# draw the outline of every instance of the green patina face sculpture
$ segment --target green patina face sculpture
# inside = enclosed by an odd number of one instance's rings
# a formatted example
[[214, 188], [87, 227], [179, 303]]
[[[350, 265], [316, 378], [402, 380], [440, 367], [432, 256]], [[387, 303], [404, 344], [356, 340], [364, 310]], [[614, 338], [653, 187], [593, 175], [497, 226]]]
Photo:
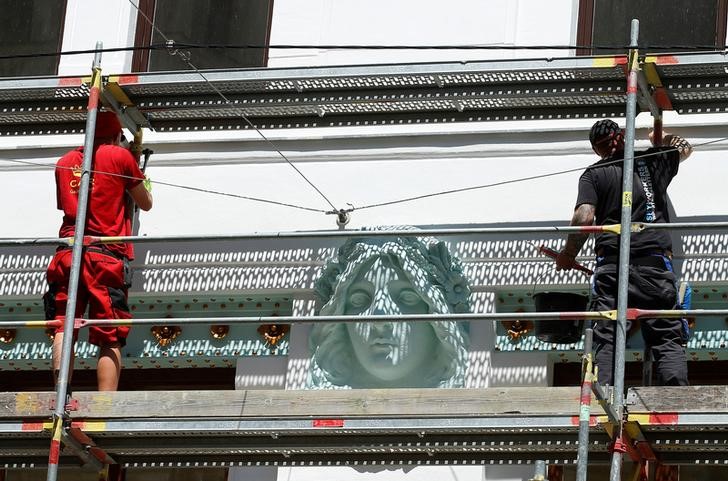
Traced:
[[[371, 237], [348, 240], [338, 251], [337, 257], [329, 261], [315, 284], [318, 315], [439, 314], [469, 312], [469, 288], [459, 261], [451, 256], [445, 243], [433, 238], [389, 238]], [[433, 321], [429, 322], [374, 322], [317, 324], [312, 330], [309, 342], [313, 354], [308, 381], [309, 388], [452, 387], [463, 387], [467, 358], [468, 336], [464, 324], [452, 321]]]

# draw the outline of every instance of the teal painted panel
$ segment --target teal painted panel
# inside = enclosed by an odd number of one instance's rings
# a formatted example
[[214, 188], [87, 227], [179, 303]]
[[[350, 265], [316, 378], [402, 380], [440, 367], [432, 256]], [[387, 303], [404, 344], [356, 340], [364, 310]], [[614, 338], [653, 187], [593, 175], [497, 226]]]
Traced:
[[[161, 346], [148, 325], [133, 325], [126, 345], [122, 352], [125, 368], [170, 368], [235, 367], [236, 358], [250, 356], [284, 356], [288, 355], [289, 341], [287, 335], [274, 346], [267, 344], [261, 334], [257, 333], [258, 325], [237, 324], [229, 326], [229, 331], [223, 339], [216, 339], [210, 331], [210, 326], [192, 325], [182, 327], [182, 332], [166, 346]], [[135, 318], [185, 317], [264, 316], [287, 316], [292, 314], [292, 297], [279, 295], [258, 295], [234, 296], [228, 294], [219, 296], [169, 296], [134, 298], [129, 300]], [[44, 329], [16, 329], [16, 338], [10, 344], [0, 343], [0, 370], [29, 370], [50, 369], [51, 341]], [[0, 320], [37, 320], [43, 318], [41, 301], [35, 300], [5, 300], [0, 307]], [[95, 369], [97, 348], [87, 342], [88, 334], [85, 329], [80, 331], [76, 349], [75, 369]]]

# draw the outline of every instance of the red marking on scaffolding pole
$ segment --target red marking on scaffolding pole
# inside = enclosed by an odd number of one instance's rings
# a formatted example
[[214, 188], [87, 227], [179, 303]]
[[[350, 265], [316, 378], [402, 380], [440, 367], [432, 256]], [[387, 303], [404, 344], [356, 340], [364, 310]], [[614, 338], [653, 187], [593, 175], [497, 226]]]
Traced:
[[678, 425], [679, 417], [678, 413], [650, 413], [648, 421], [650, 425]]
[[[590, 415], [589, 422], [589, 426], [597, 426], [598, 424], [598, 416], [594, 415]], [[578, 426], [580, 422], [580, 417], [578, 416], [571, 416], [570, 421], [571, 419], [571, 424], [575, 426]]]
[[60, 448], [61, 444], [59, 440], [51, 440], [49, 456], [49, 465], [58, 465], [60, 454]]
[[122, 75], [118, 77], [118, 82], [116, 82], [120, 85], [127, 84], [134, 84], [138, 83], [139, 79], [139, 75]]
[[315, 428], [339, 428], [344, 427], [344, 419], [314, 419], [311, 425]]
[[22, 432], [38, 432], [43, 431], [44, 427], [44, 422], [32, 421], [23, 421], [21, 428]]
[[97, 87], [91, 87], [89, 95], [88, 109], [89, 111], [97, 109], [97, 108], [99, 101], [100, 89]]
[[60, 78], [58, 82], [58, 86], [79, 86], [83, 84], [83, 78], [81, 77], [63, 77], [65, 78]]
[[659, 56], [655, 57], [655, 62], [653, 62], [657, 65], [671, 65], [678, 64], [680, 63], [676, 56], [669, 55], [665, 55], [663, 56]]

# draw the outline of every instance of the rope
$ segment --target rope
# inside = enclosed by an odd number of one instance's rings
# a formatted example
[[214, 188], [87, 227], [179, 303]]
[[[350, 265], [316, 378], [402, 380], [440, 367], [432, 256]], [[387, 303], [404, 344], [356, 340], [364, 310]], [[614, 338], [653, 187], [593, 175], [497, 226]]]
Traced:
[[[312, 212], [325, 213], [325, 210], [302, 206], [271, 200], [241, 195], [227, 192], [219, 191], [186, 185], [155, 180], [151, 183], [198, 192], [230, 197], [257, 202], [270, 204], [298, 209]], [[58, 166], [13, 159], [1, 159], [4, 161], [53, 169], [57, 168], [60, 169], [72, 170], [71, 167]], [[116, 173], [94, 170], [89, 171], [94, 174], [109, 175], [109, 176], [142, 181], [146, 179]]]
[[[366, 205], [358, 207], [354, 207], [351, 211], [367, 209], [398, 204], [428, 198], [456, 193], [478, 190], [494, 187], [550, 177], [583, 170], [590, 168], [594, 163], [587, 166], [568, 169], [542, 174], [512, 179], [486, 184], [442, 191], [399, 199], [390, 201]], [[723, 141], [728, 140], [728, 137], [722, 138], [694, 145], [693, 148], [699, 147]], [[668, 151], [678, 149], [667, 149], [660, 152], [650, 153], [633, 157], [635, 159], [653, 156]], [[615, 160], [599, 164], [600, 167], [621, 163], [624, 159]]]
[[231, 107], [235, 110], [244, 121], [259, 134], [262, 139], [267, 143], [305, 180], [326, 202], [335, 212], [337, 209], [324, 193], [297, 168], [277, 147], [246, 115], [245, 112], [228, 99], [219, 89], [212, 84], [209, 80], [196, 66], [191, 63], [189, 52], [182, 52], [177, 49], [173, 41], [157, 28], [148, 16], [142, 12], [133, 0], [129, 0], [130, 4], [138, 11], [155, 31], [165, 40], [171, 49], [170, 54], [174, 56], [176, 55], [199, 75], [211, 89]]

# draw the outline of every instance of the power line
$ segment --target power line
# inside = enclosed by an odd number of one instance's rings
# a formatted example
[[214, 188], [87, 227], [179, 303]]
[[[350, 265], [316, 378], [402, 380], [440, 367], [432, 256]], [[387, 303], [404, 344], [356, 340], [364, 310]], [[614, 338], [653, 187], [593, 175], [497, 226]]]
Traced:
[[[390, 201], [366, 205], [359, 207], [354, 207], [352, 211], [368, 209], [404, 203], [427, 198], [495, 187], [522, 182], [555, 176], [587, 169], [594, 164], [588, 166], [580, 167], [542, 174], [512, 179], [486, 184], [442, 191], [399, 199]], [[728, 140], [728, 136], [703, 143], [694, 145], [693, 148], [699, 147], [723, 141]], [[649, 153], [634, 157], [634, 159], [643, 158], [658, 155], [661, 153], [676, 149], [669, 149], [659, 152]], [[599, 164], [600, 167], [621, 163], [624, 159], [615, 160]]]
[[[327, 212], [324, 210], [277, 201], [266, 199], [247, 196], [226, 192], [186, 185], [156, 180], [152, 181], [152, 184], [161, 185], [198, 192], [205, 193], [234, 198], [269, 204], [298, 209], [312, 212], [323, 213]], [[70, 167], [45, 164], [15, 159], [0, 159], [3, 161], [52, 169], [59, 169], [74, 170]], [[91, 170], [90, 173], [97, 175], [106, 175], [115, 177], [142, 181], [146, 179], [121, 174], [96, 170]]]
[[[488, 188], [540, 179], [588, 169], [595, 164], [531, 176], [523, 177], [487, 184], [443, 191], [379, 203], [366, 205], [359, 207], [353, 207], [350, 211], [369, 209], [402, 203], [433, 197], [475, 190], [480, 190]], [[265, 199], [258, 198], [197, 187], [155, 180], [151, 183], [199, 192], [282, 206], [308, 211], [322, 213], [328, 213], [324, 210]], [[0, 159], [3, 161], [40, 167], [70, 169], [70, 168], [14, 159]], [[103, 171], [91, 170], [90, 173], [106, 175], [135, 180], [145, 180], [130, 176]], [[728, 140], [728, 136], [693, 145], [693, 149]], [[667, 149], [660, 152], [649, 153], [633, 157], [637, 159], [658, 155], [671, 150]], [[599, 164], [600, 167], [621, 163], [625, 159], [618, 159]]]
[[[597, 45], [403, 45], [385, 45], [361, 44], [357, 45], [323, 44], [316, 45], [307, 44], [199, 44], [174, 42], [176, 47], [190, 49], [227, 49], [274, 50], [287, 49], [310, 50], [444, 50], [465, 51], [476, 50], [487, 51], [510, 50], [580, 50], [627, 51], [631, 46]], [[109, 53], [150, 50], [169, 50], [169, 44], [151, 44], [140, 46], [111, 47], [98, 50], [92, 49], [0, 55], [0, 60], [6, 60], [96, 54], [96, 52]], [[640, 45], [640, 50], [660, 50], [706, 52], [728, 50], [728, 46], [704, 45]]]
[[[337, 209], [324, 193], [305, 176], [301, 170], [296, 167], [280, 149], [245, 115], [244, 111], [237, 106], [232, 102], [216, 87], [212, 84], [209, 80], [196, 66], [191, 63], [189, 52], [182, 52], [175, 48], [169, 52], [172, 56], [177, 56], [197, 73], [214, 92], [227, 103], [230, 107], [234, 109], [245, 122], [258, 133], [263, 140], [271, 146], [301, 177], [326, 201], [333, 211], [337, 211]], [[130, 4], [138, 11], [155, 31], [170, 45], [174, 46], [174, 43], [158, 28], [154, 24], [145, 13], [140, 10], [133, 0], [129, 0]]]

